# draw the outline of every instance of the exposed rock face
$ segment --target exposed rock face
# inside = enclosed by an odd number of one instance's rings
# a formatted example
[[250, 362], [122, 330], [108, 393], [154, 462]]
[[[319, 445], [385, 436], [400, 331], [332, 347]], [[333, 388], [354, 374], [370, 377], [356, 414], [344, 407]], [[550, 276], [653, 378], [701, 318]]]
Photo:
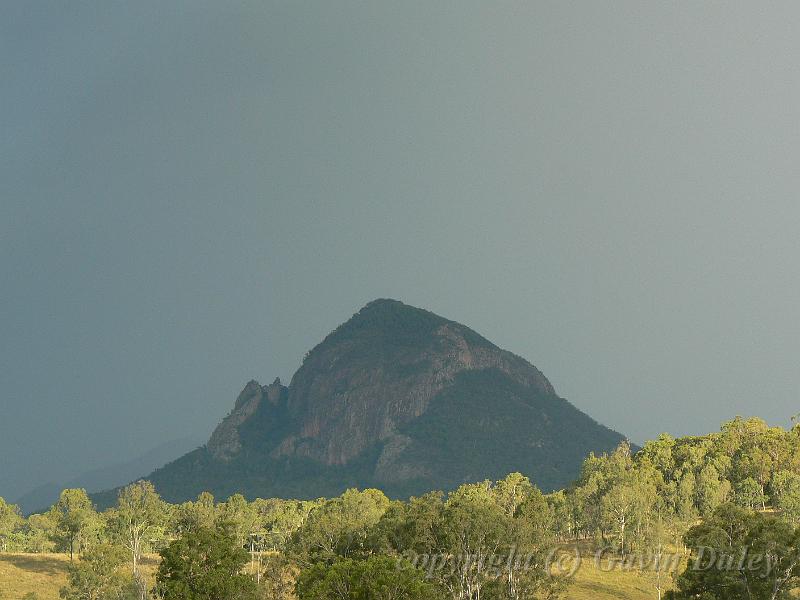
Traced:
[[[300, 454], [326, 464], [344, 465], [376, 442], [395, 436], [399, 427], [424, 413], [434, 397], [462, 371], [495, 368], [526, 385], [545, 394], [554, 394], [553, 387], [540, 371], [522, 359], [493, 345], [464, 326], [393, 300], [379, 300], [371, 303], [313, 350], [293, 378], [290, 386], [289, 407], [291, 414], [301, 420], [302, 427], [297, 434], [286, 439], [275, 454], [280, 455]], [[391, 320], [403, 315], [402, 329], [398, 331]]]
[[287, 388], [276, 381], [267, 387], [251, 380], [241, 392], [232, 411], [214, 432], [206, 446], [153, 473], [151, 479], [168, 500], [184, 500], [205, 489], [222, 496], [239, 491], [251, 496], [314, 497], [335, 494], [350, 486], [380, 486], [395, 497], [422, 493], [431, 489], [449, 489], [465, 481], [500, 477], [511, 471], [522, 471], [546, 490], [566, 485], [577, 475], [582, 460], [589, 451], [601, 452], [613, 449], [624, 438], [599, 424], [556, 395], [552, 385], [540, 371], [520, 357], [499, 348], [465, 326], [391, 299], [371, 302], [311, 350]]
[[272, 385], [262, 387], [256, 380], [250, 380], [237, 398], [234, 408], [212, 434], [207, 445], [208, 450], [214, 458], [223, 462], [228, 462], [238, 455], [242, 449], [239, 428], [246, 422], [265, 404], [271, 406], [277, 406], [280, 396], [285, 388], [280, 384], [280, 380], [276, 379]]

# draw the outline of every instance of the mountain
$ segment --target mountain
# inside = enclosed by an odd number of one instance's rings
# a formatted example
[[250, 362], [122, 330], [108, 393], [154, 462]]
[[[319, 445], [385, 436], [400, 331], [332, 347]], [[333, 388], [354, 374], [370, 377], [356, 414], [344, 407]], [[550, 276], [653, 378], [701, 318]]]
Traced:
[[207, 490], [222, 498], [239, 491], [248, 496], [310, 498], [335, 495], [350, 487], [379, 487], [395, 498], [419, 494], [434, 489], [451, 489], [464, 482], [501, 477], [511, 471], [522, 471], [546, 491], [563, 487], [577, 476], [582, 460], [591, 452], [611, 451], [624, 437], [601, 425], [557, 395], [547, 378], [525, 359], [501, 349], [464, 325], [394, 300], [381, 299], [368, 304], [309, 352], [287, 388], [278, 379], [266, 387], [251, 380], [236, 400], [234, 408], [214, 432], [206, 445], [153, 472], [149, 478], [166, 499], [180, 502]]
[[97, 468], [61, 483], [51, 482], [38, 486], [13, 501], [27, 514], [52, 506], [58, 500], [61, 490], [69, 488], [82, 488], [90, 492], [97, 492], [122, 485], [146, 475], [175, 456], [202, 445], [203, 439], [192, 437], [187, 437], [162, 444], [133, 459]]

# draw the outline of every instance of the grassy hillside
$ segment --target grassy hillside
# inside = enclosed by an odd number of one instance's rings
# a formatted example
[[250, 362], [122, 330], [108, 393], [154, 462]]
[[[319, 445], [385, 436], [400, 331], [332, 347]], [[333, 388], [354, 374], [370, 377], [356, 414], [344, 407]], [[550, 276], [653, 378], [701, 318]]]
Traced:
[[[59, 589], [66, 584], [69, 564], [69, 556], [64, 554], [48, 554], [0, 553], [0, 600], [21, 600], [27, 593], [35, 592], [40, 600], [59, 600]], [[155, 557], [148, 557], [143, 560], [141, 572], [151, 581], [157, 564]]]
[[[654, 573], [616, 569], [609, 569], [606, 563], [601, 569], [596, 567], [591, 557], [583, 561], [573, 583], [564, 596], [564, 600], [650, 600], [657, 599], [658, 595], [655, 586], [655, 577]], [[672, 581], [668, 574], [662, 578], [662, 585], [670, 586]]]
[[57, 600], [59, 588], [67, 583], [66, 570], [69, 561], [68, 557], [60, 554], [0, 554], [0, 600], [20, 600], [26, 593], [36, 592], [41, 600]]

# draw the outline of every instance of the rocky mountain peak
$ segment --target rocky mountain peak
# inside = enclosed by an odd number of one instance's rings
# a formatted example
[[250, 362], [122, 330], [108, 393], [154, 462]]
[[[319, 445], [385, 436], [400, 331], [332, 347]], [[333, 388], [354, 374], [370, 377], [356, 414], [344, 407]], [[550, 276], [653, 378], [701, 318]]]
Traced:
[[521, 384], [545, 394], [553, 394], [554, 390], [543, 374], [525, 360], [499, 348], [467, 327], [425, 310], [406, 305], [397, 300], [381, 299], [369, 303], [312, 350], [292, 380], [289, 395], [289, 411], [304, 424], [297, 434], [286, 439], [278, 451], [278, 455], [299, 454], [326, 464], [344, 464], [374, 444], [392, 438], [402, 426], [423, 414], [433, 398], [465, 371], [497, 369]]
[[[396, 300], [380, 299], [368, 303], [309, 352], [287, 388], [277, 379], [267, 387], [251, 380], [240, 393], [231, 411], [213, 433], [205, 447], [152, 474], [153, 479], [170, 499], [193, 496], [205, 489], [223, 495], [239, 491], [251, 496], [313, 497], [338, 494], [347, 487], [380, 487], [393, 495], [419, 494], [432, 489], [449, 489], [462, 482], [501, 477], [514, 470], [525, 473], [546, 490], [569, 484], [587, 453], [610, 451], [623, 439], [559, 397], [546, 377], [526, 360], [495, 345], [466, 326]], [[195, 481], [187, 489], [175, 490], [174, 481]]]
[[285, 388], [277, 378], [273, 383], [267, 386], [262, 386], [255, 379], [248, 382], [237, 398], [233, 409], [214, 430], [207, 444], [208, 451], [218, 460], [228, 462], [238, 455], [242, 448], [240, 432], [241, 426], [249, 420], [261, 410], [265, 410], [269, 406], [276, 406]]

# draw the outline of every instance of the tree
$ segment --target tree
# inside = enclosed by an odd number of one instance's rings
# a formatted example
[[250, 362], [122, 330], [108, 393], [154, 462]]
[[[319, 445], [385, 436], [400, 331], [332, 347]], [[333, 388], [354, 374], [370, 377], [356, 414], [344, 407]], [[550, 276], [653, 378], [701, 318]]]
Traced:
[[36, 514], [30, 515], [26, 521], [24, 528], [24, 547], [27, 552], [38, 553], [53, 551], [54, 545], [53, 538], [57, 537], [56, 531], [57, 523], [57, 518], [54, 510], [41, 514]]
[[349, 557], [365, 550], [371, 530], [379, 521], [390, 505], [388, 498], [380, 490], [370, 489], [362, 491], [351, 489], [344, 492], [340, 497], [328, 500], [311, 511], [302, 527], [296, 531], [292, 539], [291, 550], [294, 557], [305, 565], [323, 561], [332, 561], [336, 556]]
[[589, 534], [594, 534], [605, 542], [608, 531], [614, 531], [618, 540], [623, 540], [622, 549], [624, 549], [624, 537], [629, 524], [635, 500], [629, 487], [632, 483], [632, 476], [635, 465], [632, 459], [630, 445], [624, 441], [612, 454], [598, 457], [592, 454], [583, 462], [581, 474], [573, 494], [578, 519]]
[[686, 542], [693, 550], [692, 557], [685, 571], [677, 578], [677, 590], [667, 594], [667, 598], [677, 600], [700, 598], [704, 600], [777, 600], [790, 598], [792, 589], [800, 585], [800, 535], [790, 524], [776, 517], [753, 512], [730, 503], [719, 507], [705, 522], [690, 529], [686, 536]]
[[126, 546], [131, 554], [133, 575], [138, 576], [138, 566], [142, 553], [144, 544], [147, 538], [163, 520], [164, 514], [164, 504], [150, 481], [139, 481], [125, 487], [119, 492], [117, 506], [112, 516], [112, 522], [124, 540]]
[[226, 523], [230, 526], [239, 546], [243, 547], [248, 543], [250, 536], [259, 529], [258, 514], [255, 506], [251, 504], [240, 494], [234, 494], [218, 507], [218, 519]]
[[[452, 492], [445, 503], [441, 492], [432, 492], [405, 502], [393, 502], [373, 531], [370, 548], [373, 552], [405, 557], [420, 568], [455, 600], [471, 600], [477, 598], [513, 600], [556, 597], [568, 582], [568, 577], [550, 574], [551, 554], [555, 545], [555, 510], [548, 499], [524, 477], [513, 474], [493, 484], [489, 481], [464, 485]], [[563, 507], [565, 500], [562, 493], [553, 503]]]
[[440, 551], [454, 562], [445, 568], [434, 573], [454, 598], [465, 600], [480, 598], [483, 587], [498, 577], [496, 562], [501, 558], [501, 552], [509, 553], [513, 520], [496, 502], [491, 483], [487, 482], [465, 485], [452, 492], [445, 505], [442, 517], [438, 524], [437, 538], [440, 544]]
[[706, 516], [711, 515], [716, 508], [727, 500], [731, 490], [731, 486], [729, 481], [720, 477], [717, 468], [712, 464], [708, 464], [701, 469], [697, 478], [696, 493], [696, 503], [699, 509], [701, 515]]
[[270, 553], [264, 556], [259, 575], [259, 588], [261, 597], [267, 600], [296, 600], [295, 587], [297, 576], [297, 568], [285, 555], [278, 553]]
[[442, 600], [445, 596], [440, 589], [425, 579], [425, 574], [406, 561], [394, 559], [386, 556], [371, 556], [365, 560], [345, 559], [338, 559], [332, 564], [318, 563], [302, 572], [297, 583], [297, 594], [300, 600]]
[[212, 529], [216, 526], [217, 518], [217, 507], [215, 503], [214, 496], [210, 493], [205, 491], [199, 494], [196, 502], [185, 502], [178, 507], [174, 526], [176, 533], [180, 535], [198, 529]]
[[568, 496], [568, 500], [573, 523], [572, 527], [576, 538], [583, 536], [595, 535], [604, 536], [601, 506], [601, 500], [608, 485], [605, 469], [606, 456], [597, 457], [592, 453], [584, 461], [579, 480]]
[[566, 574], [551, 571], [551, 559], [556, 543], [554, 521], [556, 516], [552, 506], [538, 488], [532, 485], [525, 498], [520, 504], [515, 512], [509, 531], [511, 545], [508, 558], [502, 566], [502, 574], [496, 581], [498, 592], [495, 596], [512, 600], [526, 600], [536, 598], [548, 599], [559, 597], [568, 584], [570, 579]]
[[309, 501], [296, 501], [276, 499], [259, 500], [253, 502], [257, 515], [256, 529], [251, 535], [252, 547], [262, 550], [284, 550], [294, 534], [306, 521], [310, 512], [320, 503]]
[[608, 459], [604, 471], [603, 484], [600, 490], [599, 503], [601, 522], [604, 531], [609, 531], [615, 534], [617, 548], [624, 555], [633, 545], [642, 534], [656, 499], [657, 480], [663, 481], [659, 474], [649, 462], [643, 465], [635, 463], [630, 455], [630, 446], [624, 442]]
[[626, 542], [626, 533], [635, 516], [635, 512], [638, 501], [636, 488], [629, 484], [622, 483], [613, 486], [603, 497], [602, 502], [603, 511], [607, 516], [609, 526], [616, 530], [619, 553], [624, 555], [628, 546]]
[[749, 477], [737, 483], [735, 494], [735, 500], [738, 505], [751, 509], [758, 507], [763, 507], [766, 497], [763, 492], [763, 488], [756, 479]]
[[[739, 417], [723, 425], [719, 444], [724, 453], [733, 457], [731, 479], [737, 492], [735, 501], [745, 506], [753, 502], [759, 504], [762, 510], [766, 508], [766, 488], [776, 470], [787, 463], [792, 453], [791, 444], [786, 432], [780, 428], [770, 428], [763, 420], [755, 418], [745, 419]], [[757, 485], [758, 491], [754, 489]]]
[[67, 489], [62, 491], [58, 501], [55, 506], [55, 513], [57, 521], [56, 532], [65, 542], [69, 549], [70, 561], [73, 562], [75, 547], [85, 533], [98, 524], [97, 514], [85, 490], [81, 489]]
[[662, 434], [655, 440], [647, 441], [637, 455], [637, 459], [642, 463], [646, 462], [662, 473], [665, 479], [668, 480], [673, 478], [676, 465], [674, 454], [675, 443], [675, 439], [667, 434]]
[[60, 597], [65, 600], [134, 600], [137, 596], [137, 591], [132, 577], [128, 574], [122, 572], [120, 568], [126, 561], [126, 549], [101, 543], [83, 554], [80, 561], [74, 565], [70, 566], [68, 578], [68, 585], [60, 590]]
[[508, 516], [513, 516], [519, 507], [533, 491], [534, 487], [528, 478], [519, 473], [511, 473], [501, 480], [497, 481], [492, 490], [496, 502]]
[[570, 499], [564, 489], [546, 495], [546, 500], [553, 518], [552, 531], [556, 538], [562, 541], [572, 538], [573, 532], [573, 520], [571, 517], [571, 512]]
[[664, 519], [664, 515], [659, 512], [656, 517], [652, 525], [648, 529], [645, 545], [648, 551], [648, 555], [653, 557], [652, 571], [653, 583], [657, 593], [658, 600], [662, 599], [665, 589], [668, 565], [664, 564], [664, 560], [665, 548], [669, 541], [671, 533], [667, 524]]
[[781, 511], [782, 515], [788, 520], [796, 525], [800, 522], [800, 475], [790, 471], [783, 470], [776, 473], [773, 477], [771, 486], [773, 490], [776, 508]]
[[200, 527], [188, 532], [181, 538], [173, 542], [160, 552], [162, 559], [156, 577], [156, 592], [165, 600], [255, 600], [257, 596], [257, 585], [252, 577], [242, 572], [249, 559], [247, 551], [238, 546], [232, 535], [219, 529], [212, 529]]
[[439, 547], [438, 535], [444, 508], [443, 493], [435, 490], [420, 497], [412, 497], [406, 502], [394, 502], [386, 511], [372, 532], [370, 544], [374, 551], [402, 555], [413, 555], [429, 554], [436, 551]]
[[0, 496], [0, 551], [4, 552], [8, 550], [9, 541], [12, 535], [23, 523], [23, 519], [18, 506], [8, 503]]

